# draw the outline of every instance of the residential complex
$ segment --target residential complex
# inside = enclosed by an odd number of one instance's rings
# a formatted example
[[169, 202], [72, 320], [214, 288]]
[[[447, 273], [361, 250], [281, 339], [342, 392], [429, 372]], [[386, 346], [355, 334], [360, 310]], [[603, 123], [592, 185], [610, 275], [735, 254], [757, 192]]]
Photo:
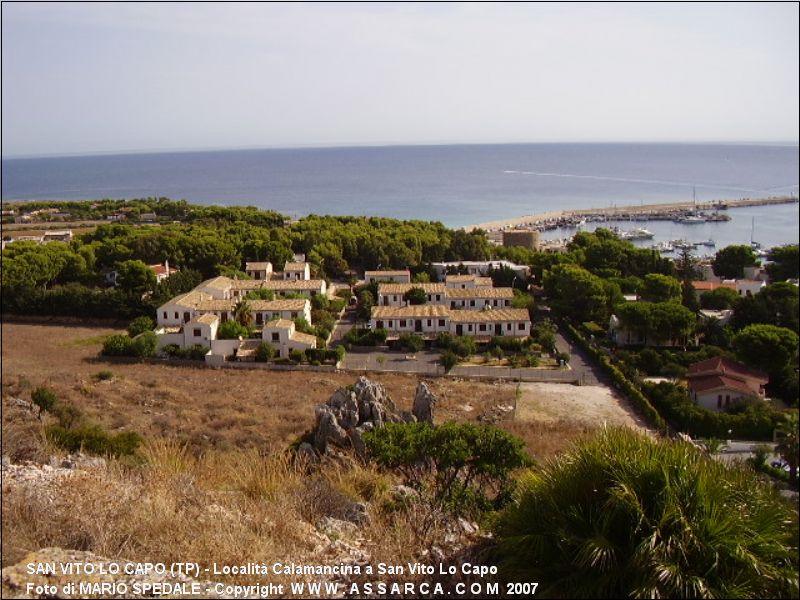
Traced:
[[[263, 340], [275, 345], [281, 357], [287, 357], [290, 351], [316, 348], [317, 341], [315, 336], [296, 331], [294, 320], [301, 318], [311, 323], [311, 296], [327, 293], [326, 281], [300, 278], [309, 274], [308, 265], [290, 263], [290, 276], [286, 278], [285, 272], [273, 272], [271, 263], [246, 263], [246, 271], [258, 279], [241, 280], [220, 276], [202, 282], [192, 290], [168, 301], [157, 310], [157, 332], [159, 349], [171, 344], [184, 348], [199, 345], [210, 348], [205, 361], [214, 364], [224, 361], [226, 356], [233, 355], [245, 360]], [[218, 340], [217, 333], [220, 324], [233, 319], [236, 304], [249, 293], [258, 290], [270, 290], [277, 297], [273, 300], [247, 299], [252, 319], [261, 339]]]
[[[373, 307], [370, 321], [371, 327], [389, 330], [391, 336], [411, 332], [431, 336], [444, 332], [475, 337], [510, 336], [518, 337], [530, 335], [531, 322], [528, 310], [511, 308], [514, 292], [512, 288], [495, 288], [491, 286], [491, 279], [473, 275], [449, 275], [444, 283], [383, 283], [378, 286], [377, 306]], [[404, 297], [413, 288], [423, 289], [427, 303], [418, 305], [410, 304]]]

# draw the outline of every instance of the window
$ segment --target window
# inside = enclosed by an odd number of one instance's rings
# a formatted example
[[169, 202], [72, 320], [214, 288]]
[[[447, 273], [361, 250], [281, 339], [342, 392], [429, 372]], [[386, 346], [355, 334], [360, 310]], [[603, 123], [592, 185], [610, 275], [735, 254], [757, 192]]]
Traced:
[[475, 300], [470, 300], [470, 306], [473, 307], [475, 306]]
[[298, 317], [298, 313], [295, 311], [294, 310], [291, 314], [293, 320], [294, 319]]
[[441, 300], [441, 295], [439, 294], [436, 295], [436, 300], [437, 302]]
[[726, 395], [725, 398], [725, 405], [726, 407], [730, 405], [730, 395]]
[[718, 395], [717, 404], [717, 408], [722, 408], [722, 394]]
[[388, 322], [388, 327], [389, 329], [393, 328], [393, 321], [391, 320], [389, 321]]
[[430, 320], [427, 320], [427, 326], [430, 327], [432, 326], [432, 320], [428, 319]]
[[189, 312], [184, 312], [183, 319], [184, 317], [184, 322], [189, 322], [191, 318]]
[[179, 318], [179, 313], [177, 312], [174, 313], [174, 318], [177, 319]]
[[167, 320], [166, 319], [168, 318], [168, 314], [165, 310], [163, 313], [163, 319]]
[[202, 333], [200, 328], [194, 328], [193, 333], [194, 337], [201, 337]]
[[518, 330], [522, 331], [523, 329], [524, 331], [524, 323], [520, 322], [518, 325]]
[[512, 326], [511, 323], [507, 323], [506, 325], [506, 329], [507, 331], [511, 331], [512, 330]]
[[221, 322], [227, 322], [228, 318], [228, 316], [227, 312], [222, 312], [221, 315]]
[[400, 320], [399, 322], [399, 326], [402, 327], [406, 327], [406, 320]]
[[440, 327], [444, 327], [445, 325], [445, 320], [443, 319], [439, 319], [438, 323]]
[[480, 324], [479, 329], [480, 331], [485, 332], [486, 330], [486, 325], [484, 324]]
[[256, 323], [257, 325], [261, 325], [263, 322], [263, 313], [256, 313]]
[[271, 338], [273, 342], [279, 342], [280, 340], [280, 335], [278, 332], [274, 332], [271, 334]]

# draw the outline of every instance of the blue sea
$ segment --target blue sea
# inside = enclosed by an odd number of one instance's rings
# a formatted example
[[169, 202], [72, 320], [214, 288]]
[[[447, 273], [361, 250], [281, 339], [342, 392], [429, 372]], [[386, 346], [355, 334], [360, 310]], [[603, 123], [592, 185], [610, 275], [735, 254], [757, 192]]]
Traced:
[[[298, 217], [306, 214], [369, 215], [441, 221], [453, 227], [560, 209], [692, 200], [694, 192], [698, 201], [798, 194], [798, 145], [771, 144], [597, 144], [529, 144], [406, 146], [242, 150], [2, 159], [2, 194], [4, 200], [129, 198], [151, 196], [165, 196], [202, 204], [249, 204]], [[756, 239], [770, 245], [798, 240], [797, 204], [732, 210], [733, 222], [695, 226], [698, 237], [750, 237], [755, 216]], [[685, 237], [678, 231], [663, 231], [657, 239]], [[718, 234], [728, 230], [732, 236]]]

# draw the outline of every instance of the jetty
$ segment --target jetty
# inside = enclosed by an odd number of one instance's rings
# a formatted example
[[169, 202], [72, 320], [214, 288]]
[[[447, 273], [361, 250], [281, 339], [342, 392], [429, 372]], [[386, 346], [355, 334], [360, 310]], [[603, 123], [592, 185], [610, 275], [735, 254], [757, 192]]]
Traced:
[[699, 202], [687, 201], [653, 204], [647, 204], [553, 211], [477, 224], [464, 227], [467, 232], [477, 228], [489, 232], [521, 227], [525, 227], [540, 230], [548, 230], [563, 227], [575, 227], [588, 221], [626, 221], [671, 220], [677, 221], [711, 211], [703, 216], [704, 221], [724, 221], [730, 218], [722, 212], [730, 208], [779, 204], [798, 203], [798, 196], [772, 196], [763, 198], [745, 198]]

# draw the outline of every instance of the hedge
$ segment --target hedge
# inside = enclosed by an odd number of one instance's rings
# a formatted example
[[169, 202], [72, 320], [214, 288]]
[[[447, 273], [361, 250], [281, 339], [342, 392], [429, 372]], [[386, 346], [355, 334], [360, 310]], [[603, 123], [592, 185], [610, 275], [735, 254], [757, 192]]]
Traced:
[[565, 323], [565, 328], [577, 344], [584, 350], [592, 356], [602, 369], [612, 380], [615, 384], [631, 402], [645, 420], [658, 430], [663, 432], [667, 431], [667, 423], [643, 393], [613, 363], [609, 357], [603, 352], [587, 342], [573, 326]]

